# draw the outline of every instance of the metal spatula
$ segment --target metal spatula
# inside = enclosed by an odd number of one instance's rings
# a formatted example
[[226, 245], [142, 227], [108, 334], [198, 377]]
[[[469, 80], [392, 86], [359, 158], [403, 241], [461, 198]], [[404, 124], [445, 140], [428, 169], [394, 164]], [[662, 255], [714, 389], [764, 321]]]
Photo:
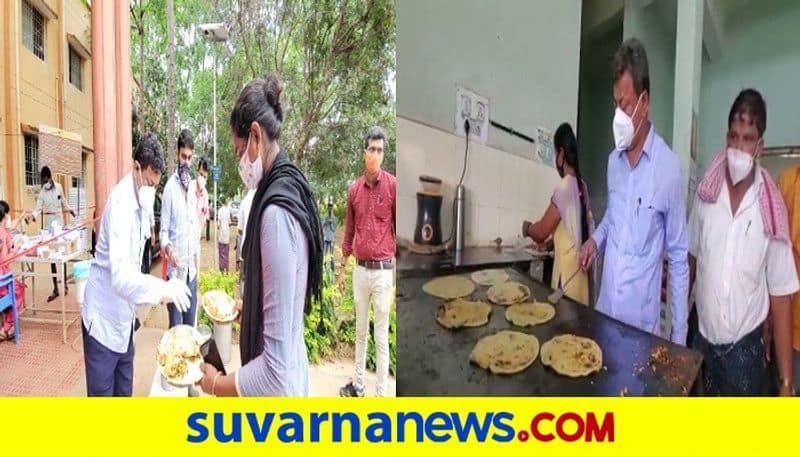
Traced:
[[568, 279], [565, 283], [563, 283], [561, 287], [556, 289], [553, 293], [549, 295], [547, 299], [550, 303], [554, 304], [558, 304], [565, 294], [564, 290], [567, 286], [572, 280], [581, 270], [580, 266]]

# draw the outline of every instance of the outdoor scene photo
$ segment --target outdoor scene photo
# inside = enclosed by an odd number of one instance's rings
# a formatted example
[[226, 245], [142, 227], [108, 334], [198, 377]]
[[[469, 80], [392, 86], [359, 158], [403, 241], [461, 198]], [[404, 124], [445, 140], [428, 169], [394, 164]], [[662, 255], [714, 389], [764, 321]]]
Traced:
[[[2, 3], [0, 93], [13, 99], [0, 105], [0, 215], [3, 225], [0, 255], [2, 332], [0, 344], [0, 396], [340, 396], [394, 396], [396, 326], [394, 296], [395, 52], [395, 9], [392, 0], [296, 1], [260, 0], [132, 0], [123, 5], [77, 0], [14, 0]], [[114, 26], [128, 21], [127, 49], [115, 48]]]

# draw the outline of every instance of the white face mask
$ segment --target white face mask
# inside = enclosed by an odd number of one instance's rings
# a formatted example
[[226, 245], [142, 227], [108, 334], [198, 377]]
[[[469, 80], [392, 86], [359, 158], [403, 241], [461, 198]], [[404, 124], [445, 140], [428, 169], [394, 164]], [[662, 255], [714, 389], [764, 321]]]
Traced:
[[634, 137], [638, 130], [638, 127], [635, 128], [633, 124], [632, 117], [636, 115], [641, 98], [641, 93], [633, 112], [633, 116], [628, 116], [621, 108], [617, 107], [615, 110], [612, 126], [616, 150], [626, 151], [629, 148]]
[[261, 180], [263, 173], [263, 168], [261, 154], [257, 154], [255, 161], [250, 162], [248, 158], [248, 153], [251, 137], [248, 137], [248, 142], [245, 150], [240, 159], [238, 170], [240, 176], [247, 190], [256, 188]]
[[6, 228], [10, 229], [12, 228], [12, 224], [11, 217], [9, 216], [7, 216], [5, 220], [5, 224]]
[[734, 148], [729, 147], [726, 152], [727, 166], [730, 177], [733, 184], [736, 185], [748, 176], [754, 165], [754, 159], [752, 155], [744, 151]]
[[150, 210], [153, 208], [155, 199], [155, 188], [151, 186], [144, 186], [144, 185], [139, 188], [138, 192], [138, 196], [140, 208]]

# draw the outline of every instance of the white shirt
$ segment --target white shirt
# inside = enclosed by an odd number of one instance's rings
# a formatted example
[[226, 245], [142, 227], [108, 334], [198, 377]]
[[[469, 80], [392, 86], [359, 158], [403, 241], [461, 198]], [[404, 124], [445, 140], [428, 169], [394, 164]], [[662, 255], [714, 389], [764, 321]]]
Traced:
[[[194, 279], [197, 273], [197, 259], [199, 255], [199, 225], [196, 212], [196, 198], [192, 188], [187, 192], [183, 190], [176, 171], [165, 184], [162, 196], [162, 205], [160, 221], [160, 232], [159, 237], [161, 245], [165, 248], [172, 246], [175, 251], [179, 261], [184, 268], [188, 268], [189, 279]], [[175, 267], [171, 265], [169, 271], [169, 277], [172, 278], [177, 272]]]
[[771, 239], [765, 234], [758, 197], [764, 183], [759, 167], [753, 184], [744, 196], [735, 216], [732, 215], [727, 179], [715, 203], [707, 203], [696, 197], [689, 222], [690, 253], [697, 259], [696, 294], [700, 332], [710, 342], [717, 345], [734, 343], [757, 328], [766, 319], [770, 306], [769, 297], [788, 295], [800, 290], [790, 243]]
[[237, 229], [242, 231], [241, 242], [241, 246], [243, 246], [246, 235], [246, 229], [247, 221], [255, 192], [254, 188], [253, 190], [248, 191], [245, 196], [241, 202], [239, 211], [239, 215], [237, 225]]
[[151, 231], [147, 219], [147, 211], [140, 208], [135, 193], [132, 175], [128, 174], [112, 189], [103, 212], [96, 249], [85, 291], [85, 299], [82, 308], [82, 317], [89, 334], [103, 345], [114, 352], [123, 353], [127, 351], [135, 318], [134, 305], [153, 305], [160, 301], [159, 291], [164, 282], [155, 276], [141, 273], [141, 263], [145, 241]]
[[43, 222], [43, 226], [45, 230], [51, 230], [51, 225], [53, 221], [58, 221], [63, 227], [64, 223], [63, 216], [63, 211], [70, 211], [71, 209], [63, 196], [63, 191], [61, 186], [58, 182], [53, 182], [53, 188], [42, 187], [37, 197], [36, 204], [34, 209], [32, 215], [38, 219], [42, 216]]
[[218, 223], [218, 238], [219, 242], [225, 244], [229, 244], [230, 240], [230, 228], [231, 218], [230, 209], [228, 205], [224, 205], [219, 208]]

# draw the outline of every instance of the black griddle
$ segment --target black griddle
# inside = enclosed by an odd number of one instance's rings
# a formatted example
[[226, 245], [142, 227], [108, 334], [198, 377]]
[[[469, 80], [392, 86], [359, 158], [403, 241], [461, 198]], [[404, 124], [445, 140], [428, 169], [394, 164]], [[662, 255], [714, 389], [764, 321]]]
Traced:
[[[556, 307], [556, 315], [550, 322], [532, 327], [516, 327], [505, 319], [505, 306], [493, 305], [489, 323], [482, 327], [447, 330], [436, 323], [435, 314], [442, 301], [424, 293], [421, 287], [433, 277], [406, 277], [398, 282], [397, 323], [397, 396], [408, 396], [677, 396], [688, 395], [698, 374], [702, 358], [699, 353], [622, 323], [586, 306], [564, 297]], [[470, 354], [478, 339], [505, 329], [536, 335], [541, 345], [558, 334], [569, 333], [594, 339], [602, 347], [604, 367], [598, 372], [583, 378], [571, 378], [560, 375], [542, 364], [539, 356], [524, 372], [513, 375], [492, 374], [469, 362]], [[531, 288], [531, 300], [545, 301], [553, 290], [512, 268], [505, 268], [510, 280], [521, 282]], [[477, 286], [472, 299], [485, 300], [488, 287]], [[663, 353], [657, 362], [651, 360], [654, 352]], [[437, 275], [454, 274], [451, 270]], [[455, 274], [470, 275], [463, 271]]]

